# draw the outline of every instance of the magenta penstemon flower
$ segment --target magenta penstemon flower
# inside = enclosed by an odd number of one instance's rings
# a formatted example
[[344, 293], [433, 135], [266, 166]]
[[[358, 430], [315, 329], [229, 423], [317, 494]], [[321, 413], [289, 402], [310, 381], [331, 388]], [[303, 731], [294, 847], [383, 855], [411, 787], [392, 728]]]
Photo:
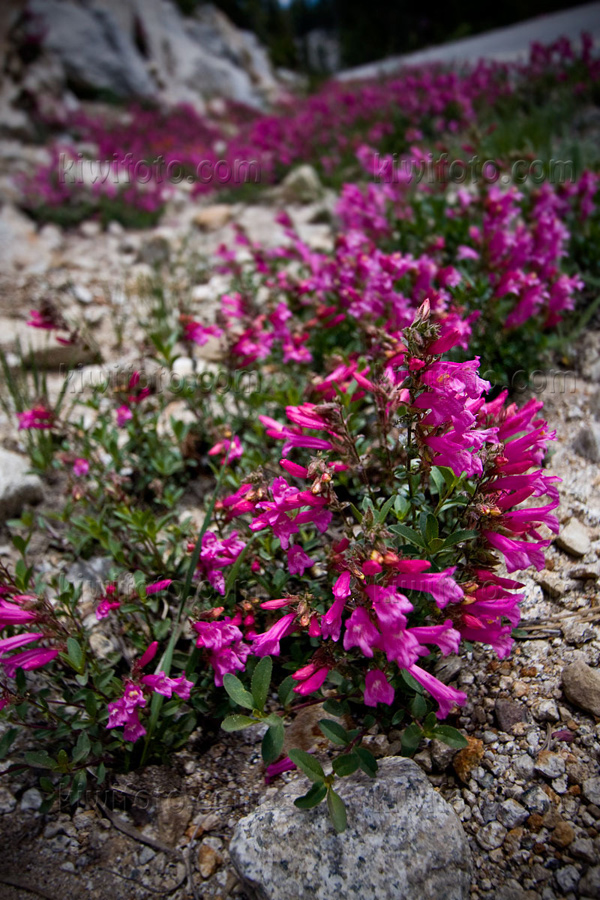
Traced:
[[78, 458], [74, 460], [73, 469], [73, 474], [77, 477], [81, 477], [87, 475], [89, 471], [90, 465], [88, 460], [83, 458]]
[[37, 648], [21, 652], [0, 660], [8, 677], [14, 677], [18, 668], [29, 671], [35, 669], [43, 667], [53, 660], [59, 653], [58, 649], [44, 648]]
[[172, 579], [164, 579], [146, 586], [145, 590], [147, 595], [151, 595], [162, 591], [167, 589], [172, 583]]
[[396, 693], [381, 670], [368, 670], [365, 680], [364, 702], [368, 706], [377, 706], [378, 703], [383, 703], [390, 706], [393, 702], [395, 694]]
[[52, 428], [54, 423], [54, 412], [41, 405], [37, 405], [31, 409], [17, 414], [17, 418], [19, 422], [19, 430], [28, 429], [48, 430]]
[[122, 428], [127, 422], [133, 418], [133, 414], [130, 408], [126, 405], [122, 405], [116, 410], [117, 420], [117, 425]]
[[232, 462], [242, 457], [243, 453], [243, 448], [239, 438], [236, 434], [232, 439], [227, 438], [220, 441], [213, 446], [207, 453], [212, 456], [224, 453], [220, 461], [221, 465]]
[[318, 690], [326, 680], [329, 670], [328, 666], [320, 666], [316, 663], [311, 663], [298, 670], [292, 675], [293, 679], [300, 683], [293, 689], [295, 693], [305, 696]]

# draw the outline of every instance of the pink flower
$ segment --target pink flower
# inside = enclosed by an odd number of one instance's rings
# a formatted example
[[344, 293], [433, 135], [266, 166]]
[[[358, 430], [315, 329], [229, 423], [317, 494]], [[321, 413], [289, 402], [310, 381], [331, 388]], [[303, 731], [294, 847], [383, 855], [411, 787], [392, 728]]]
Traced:
[[381, 636], [378, 630], [372, 622], [367, 611], [362, 606], [353, 611], [346, 624], [343, 645], [345, 650], [349, 650], [353, 647], [359, 647], [365, 657], [373, 658], [374, 650]]
[[450, 653], [458, 653], [461, 639], [461, 635], [453, 626], [452, 620], [448, 619], [442, 625], [428, 626], [420, 626], [409, 629], [410, 633], [421, 643], [437, 645], [445, 657]]
[[83, 458], [77, 458], [73, 465], [73, 474], [77, 477], [81, 477], [87, 475], [89, 471], [90, 465], [88, 460]]
[[6, 638], [0, 639], [0, 654], [3, 654], [8, 651], [19, 648], [39, 639], [44, 637], [43, 632], [36, 632], [32, 633], [27, 633], [16, 635]]
[[503, 553], [506, 562], [507, 572], [511, 572], [528, 568], [533, 564], [539, 572], [545, 565], [545, 559], [543, 551], [551, 544], [551, 539], [537, 542], [519, 541], [492, 531], [484, 531], [483, 535], [493, 547]]
[[172, 583], [172, 579], [164, 579], [146, 586], [146, 595], [151, 595], [162, 591], [167, 589]]
[[296, 680], [302, 682], [294, 688], [293, 691], [303, 696], [305, 696], [319, 689], [326, 679], [329, 669], [326, 665], [319, 667], [316, 663], [311, 663], [296, 671], [292, 676]]
[[53, 428], [54, 416], [54, 412], [41, 405], [39, 405], [29, 410], [16, 414], [19, 421], [19, 430], [26, 429], [30, 429], [47, 430]]
[[397, 585], [402, 588], [431, 593], [440, 609], [444, 609], [449, 602], [456, 603], [463, 599], [464, 593], [461, 587], [456, 583], [452, 577], [456, 567], [451, 567], [439, 573], [413, 573], [409, 575], [398, 575], [396, 579]]
[[365, 590], [371, 601], [381, 629], [384, 630], [397, 627], [405, 628], [407, 623], [406, 615], [413, 611], [413, 604], [393, 587], [386, 587], [378, 585], [366, 585]]
[[350, 588], [351, 573], [348, 571], [344, 571], [336, 580], [332, 589], [333, 594], [336, 599], [344, 599], [350, 596], [351, 591]]
[[432, 695], [439, 705], [439, 709], [436, 714], [439, 719], [446, 718], [456, 705], [464, 705], [467, 701], [467, 695], [463, 692], [444, 684], [428, 672], [416, 665], [407, 666], [407, 671]]
[[98, 605], [95, 612], [98, 621], [107, 617], [113, 609], [117, 609], [121, 607], [121, 602], [117, 600], [112, 600], [105, 596]]
[[56, 649], [50, 649], [38, 648], [17, 653], [9, 658], [0, 660], [8, 677], [14, 677], [18, 668], [28, 671], [42, 667], [52, 661], [60, 652]]
[[228, 618], [221, 621], [205, 622], [195, 622], [192, 626], [198, 634], [196, 646], [203, 648], [209, 653], [209, 662], [215, 672], [215, 685], [219, 687], [223, 685], [223, 675], [244, 670], [247, 657], [251, 651], [249, 645], [243, 643], [243, 635], [239, 628]]
[[232, 440], [224, 439], [213, 446], [208, 452], [211, 457], [220, 453], [225, 453], [220, 461], [221, 464], [230, 463], [239, 458], [243, 455], [243, 450], [242, 445], [238, 436], [234, 436]]
[[228, 538], [220, 539], [211, 531], [207, 531], [203, 537], [198, 566], [199, 572], [204, 575], [215, 590], [223, 596], [225, 592], [225, 577], [222, 570], [233, 564], [246, 545], [237, 538], [237, 531], [233, 532]]
[[264, 633], [257, 635], [252, 644], [252, 651], [255, 656], [279, 655], [280, 651], [280, 641], [294, 631], [296, 627], [295, 620], [296, 616], [293, 612], [285, 615], [280, 619]]
[[193, 342], [200, 346], [204, 346], [208, 341], [210, 337], [219, 337], [224, 333], [221, 329], [214, 325], [204, 325], [196, 321], [192, 320], [184, 323], [184, 340]]
[[290, 574], [296, 574], [302, 576], [306, 568], [314, 565], [315, 560], [311, 559], [300, 546], [295, 544], [289, 548], [287, 552], [288, 568]]
[[158, 641], [152, 641], [149, 645], [138, 662], [137, 663], [137, 668], [142, 669], [153, 660], [156, 654], [158, 647]]
[[[0, 628], [9, 625], [21, 624], [34, 621], [38, 618], [37, 614], [33, 611], [23, 609], [14, 603], [11, 603], [4, 600], [0, 600]], [[11, 599], [15, 600], [18, 598], [14, 597]]]
[[58, 330], [60, 326], [57, 324], [56, 317], [50, 309], [41, 311], [33, 309], [30, 312], [30, 318], [26, 324], [31, 327], [46, 330]]
[[141, 680], [143, 684], [149, 686], [151, 690], [168, 698], [170, 698], [174, 693], [182, 699], [189, 699], [193, 682], [186, 680], [184, 675], [174, 678], [168, 677], [164, 671], [143, 676]]
[[292, 762], [290, 758], [286, 756], [282, 759], [266, 767], [265, 782], [266, 785], [270, 784], [273, 779], [284, 772], [296, 769], [296, 765]]
[[388, 681], [383, 672], [376, 669], [368, 671], [365, 680], [364, 702], [366, 705], [375, 707], [379, 703], [383, 703], [387, 705], [391, 705], [394, 699], [395, 693], [393, 688]]
[[122, 405], [116, 410], [117, 416], [117, 423], [118, 427], [123, 427], [127, 422], [133, 418], [133, 414], [130, 408], [126, 405]]

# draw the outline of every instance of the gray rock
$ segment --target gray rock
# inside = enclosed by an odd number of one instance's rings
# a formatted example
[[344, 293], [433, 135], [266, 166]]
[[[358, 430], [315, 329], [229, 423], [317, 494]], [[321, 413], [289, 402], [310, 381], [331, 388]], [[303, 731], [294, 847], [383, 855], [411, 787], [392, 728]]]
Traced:
[[17, 803], [16, 799], [12, 793], [5, 787], [0, 787], [0, 815], [12, 812], [15, 808]]
[[564, 759], [559, 755], [546, 750], [542, 750], [535, 761], [535, 771], [550, 779], [554, 779], [559, 777], [565, 773], [566, 769]]
[[585, 780], [582, 785], [583, 795], [588, 801], [596, 806], [600, 806], [600, 776], [595, 776]]
[[431, 744], [431, 757], [434, 765], [441, 771], [445, 771], [451, 763], [458, 750], [441, 741], [434, 739]]
[[140, 246], [137, 259], [142, 262], [152, 266], [161, 266], [168, 262], [171, 251], [170, 245], [166, 238], [160, 235], [155, 235], [143, 240]]
[[244, 883], [261, 900], [330, 900], [334, 897], [359, 900], [438, 900], [458, 900], [469, 896], [471, 860], [466, 837], [454, 811], [431, 787], [426, 777], [410, 759], [388, 758], [380, 762], [377, 777], [373, 780], [362, 774], [345, 781], [338, 789], [348, 809], [348, 829], [342, 834], [335, 834], [324, 804], [312, 810], [300, 811], [293, 806], [293, 799], [305, 792], [309, 785], [305, 779], [295, 779], [276, 796], [238, 823], [229, 847], [232, 862]]
[[281, 184], [281, 195], [286, 202], [293, 203], [307, 204], [315, 202], [320, 199], [323, 194], [323, 187], [316, 171], [311, 165], [303, 164], [291, 170]]
[[577, 869], [572, 865], [568, 865], [556, 872], [556, 880], [561, 890], [565, 893], [575, 890], [580, 879], [580, 875]]
[[520, 778], [528, 780], [534, 775], [534, 760], [527, 754], [523, 754], [514, 761], [513, 767], [516, 775]]
[[42, 794], [35, 788], [31, 788], [25, 791], [21, 799], [20, 807], [22, 811], [37, 811], [41, 806], [43, 802]]
[[0, 523], [19, 515], [27, 503], [35, 504], [40, 502], [43, 498], [43, 489], [41, 480], [37, 475], [27, 474], [30, 467], [29, 460], [15, 453], [0, 448]]
[[562, 673], [562, 686], [566, 697], [573, 704], [600, 717], [600, 673], [582, 661], [576, 661], [565, 668]]
[[534, 702], [533, 711], [534, 717], [539, 721], [557, 723], [560, 719], [558, 708], [556, 702], [552, 699], [540, 699]]
[[498, 821], [508, 829], [517, 827], [523, 824], [529, 816], [529, 812], [517, 801], [512, 798], [502, 802], [498, 810], [497, 817]]
[[521, 798], [522, 802], [531, 813], [536, 813], [543, 816], [550, 808], [550, 800], [546, 793], [537, 785], [532, 787], [523, 794]]
[[588, 896], [591, 898], [596, 898], [600, 896], [600, 866], [596, 866], [588, 869], [580, 882], [579, 888], [581, 896]]
[[152, 97], [156, 91], [156, 84], [148, 73], [142, 57], [128, 34], [122, 29], [110, 11], [91, 4], [86, 8], [64, 0], [31, 0], [30, 7], [35, 29], [41, 29], [43, 47], [54, 54], [60, 59], [70, 82], [76, 88], [108, 91], [120, 97]]
[[576, 436], [573, 442], [573, 449], [580, 455], [591, 462], [596, 462], [600, 461], [600, 424], [592, 422], [582, 427]]
[[513, 730], [514, 726], [522, 722], [526, 722], [528, 718], [527, 708], [520, 702], [508, 699], [497, 699], [495, 703], [495, 713], [498, 724], [502, 731], [510, 734]]
[[570, 854], [589, 863], [593, 863], [598, 861], [598, 854], [592, 840], [588, 838], [579, 838], [570, 845], [569, 850]]
[[587, 528], [580, 522], [573, 517], [569, 522], [560, 532], [555, 541], [558, 547], [576, 557], [583, 557], [591, 550], [591, 544]]
[[507, 832], [506, 828], [498, 822], [491, 822], [479, 830], [476, 835], [476, 839], [479, 845], [485, 850], [494, 850], [501, 846], [506, 838]]

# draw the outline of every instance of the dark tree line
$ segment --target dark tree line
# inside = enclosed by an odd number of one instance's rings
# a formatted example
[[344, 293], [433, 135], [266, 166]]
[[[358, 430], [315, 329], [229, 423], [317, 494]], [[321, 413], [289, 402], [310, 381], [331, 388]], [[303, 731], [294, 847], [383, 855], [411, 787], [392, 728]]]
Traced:
[[[376, 4], [358, 0], [291, 0], [285, 8], [276, 0], [212, 0], [240, 27], [253, 30], [268, 48], [275, 65], [306, 69], [305, 37], [310, 32], [319, 29], [331, 32], [339, 41], [342, 66], [349, 66], [371, 61], [393, 54], [410, 52], [429, 45], [457, 39], [493, 28], [505, 26], [530, 17], [578, 5], [582, 0], [506, 0], [502, 3], [483, 4], [478, 0], [447, 0], [442, 4], [420, 4], [403, 0], [389, 0]], [[190, 12], [203, 0], [178, 0], [184, 12]]]

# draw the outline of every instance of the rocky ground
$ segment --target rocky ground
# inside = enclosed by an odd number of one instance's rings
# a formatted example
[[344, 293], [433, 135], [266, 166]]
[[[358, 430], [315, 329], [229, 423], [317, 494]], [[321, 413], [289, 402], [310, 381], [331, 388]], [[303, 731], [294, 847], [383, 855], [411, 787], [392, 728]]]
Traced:
[[[560, 516], [563, 531], [548, 553], [546, 570], [526, 579], [523, 619], [513, 656], [504, 662], [479, 649], [439, 674], [469, 692], [469, 703], [456, 723], [469, 737], [469, 748], [458, 752], [434, 742], [415, 757], [434, 788], [452, 806], [464, 826], [473, 857], [472, 897], [523, 900], [600, 897], [600, 674], [600, 605], [598, 601], [600, 558], [600, 404], [596, 384], [600, 374], [600, 332], [591, 332], [580, 342], [571, 377], [545, 375], [536, 381], [549, 423], [558, 435], [548, 467], [562, 478]], [[42, 798], [28, 774], [0, 788], [0, 898], [23, 900], [35, 895], [59, 900], [70, 895], [116, 900], [164, 895], [179, 900], [248, 896], [230, 861], [228, 846], [237, 821], [273, 796], [279, 785], [264, 786], [259, 734], [194, 734], [188, 750], [175, 756], [171, 767], [149, 769], [120, 779], [104, 796], [89, 799], [73, 813], [67, 805], [42, 816], [38, 810]], [[28, 310], [45, 296], [59, 297], [64, 312], [82, 322], [90, 345], [78, 361], [86, 365], [131, 363], [135, 350], [134, 311], [141, 298], [135, 286], [162, 262], [193, 298], [211, 306], [224, 286], [209, 268], [218, 244], [233, 241], [232, 222], [244, 223], [253, 239], [271, 245], [284, 237], [274, 220], [280, 204], [276, 195], [255, 204], [198, 204], [182, 190], [172, 200], [160, 226], [147, 232], [126, 232], [114, 223], [104, 233], [91, 221], [66, 234], [50, 224], [39, 230], [8, 201], [0, 209], [0, 345], [10, 352], [17, 337], [37, 341], [37, 333], [25, 327]], [[332, 201], [306, 173], [299, 193], [288, 187], [285, 202], [303, 238], [315, 248], [329, 245]], [[24, 477], [0, 479], [1, 518], [15, 514], [24, 502], [52, 502], [54, 487]], [[44, 340], [33, 348], [55, 391], [61, 384], [60, 366], [74, 363], [68, 347], [49, 357]], [[380, 758], [400, 753], [399, 733], [369, 736], [372, 749]], [[13, 423], [3, 416], [0, 431], [5, 451], [24, 453]], [[296, 743], [309, 749], [314, 743], [314, 716], [295, 722]], [[5, 185], [16, 150], [7, 142], [0, 147], [0, 177]], [[0, 534], [1, 554], [10, 554], [6, 532]], [[2, 458], [3, 470], [15, 471], [15, 458]]]

